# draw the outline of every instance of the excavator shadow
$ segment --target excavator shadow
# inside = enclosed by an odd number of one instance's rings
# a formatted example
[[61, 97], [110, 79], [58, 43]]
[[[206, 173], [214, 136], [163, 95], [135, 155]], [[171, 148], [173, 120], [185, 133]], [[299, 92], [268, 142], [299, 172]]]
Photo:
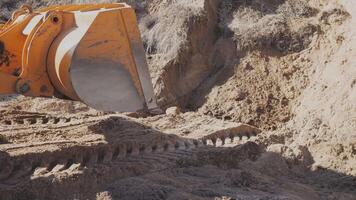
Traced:
[[[233, 147], [216, 147], [205, 144], [203, 140], [185, 138], [164, 133], [126, 118], [118, 117], [109, 117], [90, 126], [88, 132], [101, 134], [105, 139], [96, 143], [86, 144], [79, 144], [67, 147], [63, 144], [58, 150], [50, 151], [40, 151], [11, 157], [11, 153], [4, 151], [0, 151], [0, 200], [23, 199], [95, 199], [98, 192], [109, 191], [120, 199], [120, 194], [112, 188], [108, 188], [109, 184], [134, 178], [157, 174], [162, 176], [167, 171], [179, 169], [189, 169], [199, 171], [202, 166], [213, 166], [221, 170], [240, 169], [242, 162], [258, 163], [261, 157], [271, 156], [282, 159], [281, 155], [269, 152], [259, 145], [253, 142], [249, 142]], [[356, 195], [356, 181], [355, 177], [335, 172], [327, 169], [312, 171], [306, 167], [302, 167], [305, 177], [295, 176], [294, 181], [305, 178], [304, 183], [314, 182], [310, 185], [317, 187], [330, 187], [336, 192], [347, 192], [352, 195]], [[232, 192], [240, 190], [235, 186], [228, 186]], [[137, 187], [128, 192], [140, 193]], [[266, 169], [267, 174], [274, 169]], [[290, 177], [291, 175], [284, 174], [283, 177]], [[256, 186], [250, 187], [256, 190]], [[309, 158], [308, 162], [312, 162]]]

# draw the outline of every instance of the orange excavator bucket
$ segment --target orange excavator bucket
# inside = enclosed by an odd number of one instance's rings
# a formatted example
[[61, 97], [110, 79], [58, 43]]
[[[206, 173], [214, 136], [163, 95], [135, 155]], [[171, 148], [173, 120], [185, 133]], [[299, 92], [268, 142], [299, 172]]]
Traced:
[[95, 4], [56, 6], [35, 10], [28, 6], [22, 6], [18, 11], [14, 12], [11, 19], [5, 24], [0, 26], [0, 94], [19, 94], [36, 97], [56, 97], [80, 101], [96, 109], [106, 111], [134, 111], [152, 109], [157, 107], [143, 47], [134, 10], [126, 4]]

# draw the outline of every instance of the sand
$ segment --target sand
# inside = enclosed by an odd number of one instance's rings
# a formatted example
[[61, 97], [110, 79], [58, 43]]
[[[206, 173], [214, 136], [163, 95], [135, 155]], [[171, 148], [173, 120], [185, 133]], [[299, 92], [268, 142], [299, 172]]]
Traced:
[[[324, 1], [320, 0], [303, 1], [281, 0], [266, 1], [256, 0], [247, 1], [233, 0], [177, 0], [127, 1], [136, 9], [153, 83], [159, 106], [165, 112], [159, 115], [134, 113], [106, 113], [94, 110], [81, 103], [57, 99], [33, 98], [18, 96], [3, 96], [0, 101], [0, 200], [25, 199], [230, 199], [248, 200], [257, 199], [291, 200], [310, 199], [345, 200], [356, 199], [356, 50], [356, 31], [353, 25], [356, 21], [356, 6], [345, 0]], [[2, 1], [0, 19], [5, 21], [13, 10], [25, 1]], [[96, 1], [35, 1], [26, 1], [36, 7], [59, 3], [79, 3]]]

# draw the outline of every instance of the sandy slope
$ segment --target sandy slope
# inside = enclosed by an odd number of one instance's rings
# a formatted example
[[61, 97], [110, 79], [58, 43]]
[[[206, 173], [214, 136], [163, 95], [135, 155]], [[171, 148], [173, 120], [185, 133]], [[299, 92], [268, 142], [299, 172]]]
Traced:
[[[96, 111], [80, 103], [53, 99], [37, 99], [20, 97], [6, 98], [0, 102], [0, 199], [226, 199], [356, 199], [356, 74], [355, 59], [356, 31], [353, 25], [356, 21], [356, 8], [349, 0], [329, 1], [313, 0], [309, 1], [275, 0], [271, 1], [197, 0], [165, 0], [129, 1], [137, 10], [142, 34], [158, 101], [163, 110], [174, 105], [165, 114], [154, 116], [145, 116], [133, 113], [119, 114], [109, 114]], [[1, 19], [5, 19], [16, 6], [24, 1], [2, 1], [0, 5], [2, 13]], [[34, 6], [58, 3], [59, 1], [32, 1]], [[91, 2], [87, 1], [60, 1], [66, 3]]]

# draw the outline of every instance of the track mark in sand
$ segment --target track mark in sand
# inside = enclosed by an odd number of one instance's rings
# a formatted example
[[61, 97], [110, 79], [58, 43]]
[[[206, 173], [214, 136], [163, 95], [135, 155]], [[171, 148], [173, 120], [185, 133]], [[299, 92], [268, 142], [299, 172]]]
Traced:
[[[91, 176], [99, 176], [116, 178], [141, 175], [170, 168], [179, 167], [179, 161], [183, 159], [189, 159], [197, 152], [209, 148], [215, 148], [208, 144], [221, 147], [237, 146], [235, 141], [243, 137], [251, 137], [256, 135], [261, 131], [251, 126], [245, 125], [219, 131], [199, 139], [194, 139], [180, 138], [177, 136], [164, 134], [157, 131], [128, 120], [115, 117], [111, 117], [101, 121], [94, 117], [92, 121], [97, 123], [91, 125], [90, 130], [96, 132], [104, 134], [108, 141], [107, 143], [91, 141], [93, 146], [73, 146], [46, 153], [37, 153], [16, 157], [8, 157], [5, 162], [0, 163], [0, 182], [5, 185], [11, 186], [28, 181], [59, 177], [66, 177], [75, 176], [80, 179], [85, 174]], [[60, 123], [60, 118], [55, 119], [41, 118], [46, 123]], [[19, 151], [28, 147], [25, 145], [19, 145], [14, 151]], [[63, 142], [57, 141], [59, 146], [63, 146]], [[57, 145], [54, 141], [49, 145]]]
[[140, 144], [132, 142], [113, 144], [97, 147], [92, 147], [79, 153], [60, 154], [50, 158], [46, 157], [42, 159], [34, 160], [31, 158], [13, 161], [6, 164], [1, 164], [0, 177], [0, 181], [5, 184], [12, 185], [25, 179], [34, 179], [38, 178], [49, 177], [52, 175], [64, 173], [79, 173], [86, 169], [100, 168], [102, 166], [109, 166], [112, 168], [119, 168], [128, 175], [132, 174], [137, 175], [136, 173], [130, 173], [130, 169], [137, 170], [134, 166], [137, 165], [143, 170], [161, 170], [170, 167], [174, 167], [179, 160], [192, 156], [194, 152], [200, 148], [208, 147], [201, 140], [185, 139], [178, 138], [174, 140], [170, 138], [166, 141], [154, 142], [150, 144]]
[[9, 120], [10, 119], [2, 120], [1, 123], [2, 125], [9, 126], [16, 126], [27, 125], [25, 126], [32, 125], [45, 125], [54, 124], [52, 125], [60, 124], [64, 124], [69, 123], [74, 120], [76, 119], [71, 117], [70, 118], [66, 117], [52, 117], [44, 116], [40, 116], [38, 117], [31, 117], [17, 118]]
[[[172, 140], [172, 138], [167, 137], [167, 141], [158, 141], [151, 144], [143, 143], [128, 142], [104, 145], [88, 148], [79, 153], [74, 150], [70, 153], [61, 153], [48, 157], [48, 156], [41, 159], [30, 158], [14, 159], [6, 163], [0, 163], [0, 181], [5, 184], [12, 185], [21, 180], [32, 177], [31, 179], [36, 178], [47, 177], [51, 175], [61, 173], [65, 171], [67, 173], [82, 170], [86, 168], [94, 168], [109, 164], [112, 167], [118, 167], [122, 164], [129, 165], [161, 166], [162, 167], [176, 162], [171, 162], [192, 155], [188, 152], [197, 147], [198, 142], [194, 141], [188, 142], [184, 139], [178, 139]], [[181, 151], [187, 151], [184, 153]]]
[[249, 125], [244, 124], [237, 127], [230, 128], [217, 131], [202, 138], [203, 143], [206, 145], [210, 145], [218, 147], [224, 147], [233, 146], [240, 143], [245, 142], [251, 138], [252, 137], [256, 136], [262, 131], [257, 128]]
[[89, 115], [77, 116], [73, 115], [69, 116], [58, 116], [44, 113], [40, 113], [20, 111], [4, 111], [0, 110], [0, 116], [2, 116], [2, 120], [0, 120], [0, 125], [7, 126], [14, 126], [18, 127], [25, 126], [30, 126], [53, 125], [65, 125], [71, 123], [79, 122], [84, 121], [90, 121], [94, 119], [100, 118], [101, 115]]

